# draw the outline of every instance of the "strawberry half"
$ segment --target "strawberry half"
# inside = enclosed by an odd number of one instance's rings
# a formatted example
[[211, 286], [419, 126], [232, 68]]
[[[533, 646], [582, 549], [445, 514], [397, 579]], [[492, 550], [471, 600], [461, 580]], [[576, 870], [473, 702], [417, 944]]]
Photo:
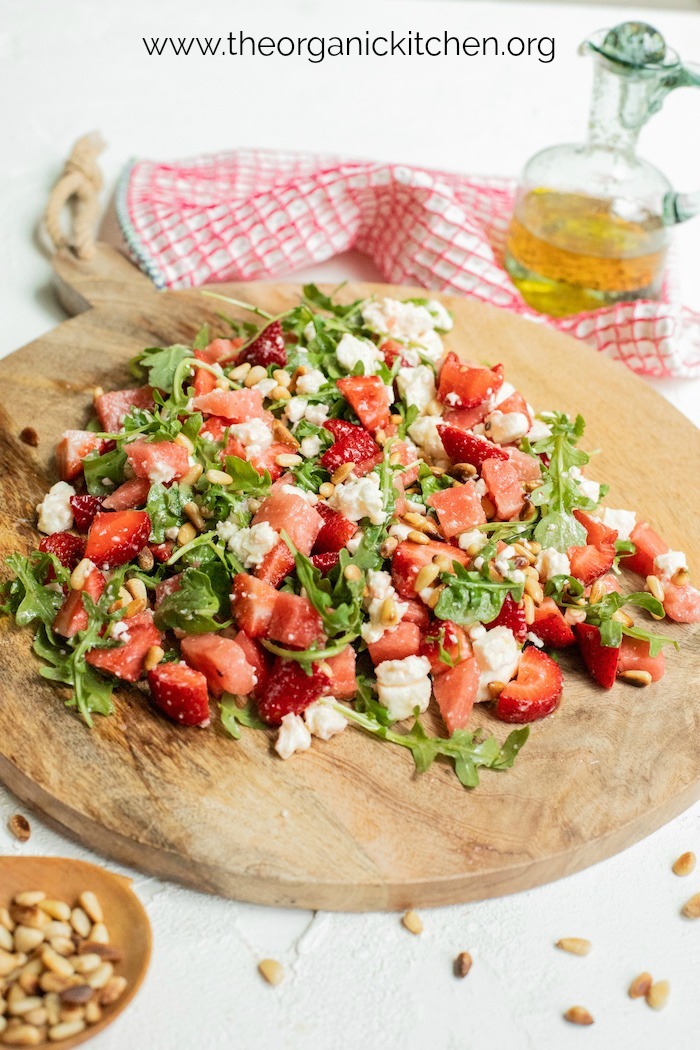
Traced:
[[591, 676], [604, 688], [608, 689], [613, 686], [617, 673], [620, 651], [619, 647], [608, 647], [601, 644], [599, 628], [594, 625], [582, 623], [574, 625], [574, 633], [584, 662]]
[[325, 575], [338, 564], [340, 555], [339, 551], [329, 551], [312, 555], [310, 559], [314, 566], [320, 570]]
[[100, 568], [111, 568], [127, 563], [135, 557], [147, 543], [151, 530], [150, 517], [143, 511], [128, 510], [124, 511], [102, 512], [96, 515], [89, 531], [85, 555]]
[[573, 645], [575, 641], [575, 637], [571, 628], [553, 599], [547, 597], [535, 610], [535, 618], [529, 629], [534, 634], [546, 645], [553, 648], [563, 648]]
[[525, 649], [522, 654], [516, 679], [507, 684], [498, 698], [495, 711], [497, 718], [512, 723], [528, 723], [545, 717], [558, 707], [563, 688], [563, 678], [560, 668], [553, 659], [536, 647], [532, 646]]
[[[68, 532], [57, 532], [42, 538], [38, 549], [42, 552], [52, 553], [64, 567], [72, 571], [84, 556], [85, 546], [85, 540]], [[51, 576], [53, 579], [53, 569]]]
[[344, 548], [349, 540], [357, 530], [357, 524], [351, 521], [321, 501], [319, 501], [314, 508], [325, 521], [316, 538], [313, 550], [316, 555], [329, 552], [337, 552]]
[[469, 463], [479, 469], [486, 460], [492, 459], [508, 461], [509, 457], [507, 452], [499, 446], [482, 437], [467, 432], [446, 424], [438, 424], [437, 429], [442, 440], [447, 455], [454, 463]]
[[278, 725], [286, 714], [300, 714], [331, 687], [331, 679], [324, 673], [318, 669], [318, 665], [312, 665], [312, 673], [308, 676], [297, 661], [278, 659], [273, 666], [265, 696], [258, 697], [259, 716], [269, 725]]
[[362, 427], [346, 423], [347, 428], [352, 426], [353, 430], [346, 429], [344, 435], [336, 440], [334, 444], [323, 454], [320, 460], [321, 465], [331, 473], [346, 462], [351, 462], [357, 465], [362, 473], [369, 471], [381, 455], [381, 450], [375, 441]]
[[489, 629], [498, 626], [503, 626], [509, 628], [519, 642], [523, 642], [528, 632], [528, 628], [525, 617], [524, 605], [521, 603], [516, 603], [511, 594], [507, 594], [500, 611], [497, 617], [491, 622], [485, 625]]
[[611, 569], [615, 558], [615, 545], [603, 545], [599, 547], [590, 544], [584, 546], [569, 548], [568, 554], [572, 576], [580, 580], [585, 586], [593, 582]]
[[237, 359], [238, 363], [248, 362], [252, 365], [260, 365], [266, 368], [271, 365], [284, 366], [287, 362], [287, 353], [282, 328], [279, 321], [275, 320], [262, 330], [254, 340], [242, 352]]
[[182, 663], [163, 663], [148, 672], [148, 684], [155, 704], [164, 713], [179, 724], [187, 726], [203, 726], [210, 722], [207, 681], [204, 675]]
[[101, 499], [95, 496], [87, 494], [70, 496], [70, 505], [73, 512], [75, 527], [82, 532], [86, 532], [91, 524], [95, 516], [102, 509], [102, 503]]

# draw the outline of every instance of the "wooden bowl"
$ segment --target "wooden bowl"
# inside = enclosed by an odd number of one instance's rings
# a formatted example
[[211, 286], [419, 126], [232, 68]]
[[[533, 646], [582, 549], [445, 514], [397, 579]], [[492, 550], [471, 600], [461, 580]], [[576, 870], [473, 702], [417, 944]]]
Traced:
[[2, 856], [0, 860], [0, 906], [8, 906], [15, 895], [27, 890], [42, 890], [48, 898], [62, 900], [72, 905], [84, 890], [92, 890], [101, 902], [110, 936], [110, 942], [123, 951], [123, 960], [115, 964], [115, 974], [125, 977], [128, 983], [124, 993], [116, 1003], [103, 1009], [102, 1019], [78, 1034], [63, 1041], [41, 1043], [42, 1047], [54, 1047], [66, 1050], [86, 1042], [101, 1032], [116, 1019], [134, 998], [144, 978], [150, 961], [152, 942], [150, 922], [141, 903], [131, 888], [131, 880], [84, 861], [63, 858], [27, 856]]

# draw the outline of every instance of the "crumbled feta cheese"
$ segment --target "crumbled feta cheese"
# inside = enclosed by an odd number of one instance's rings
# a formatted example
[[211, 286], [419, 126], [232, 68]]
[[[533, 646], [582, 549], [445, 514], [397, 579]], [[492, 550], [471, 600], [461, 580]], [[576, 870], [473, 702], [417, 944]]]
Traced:
[[583, 476], [581, 469], [574, 465], [569, 469], [569, 474], [576, 482], [582, 494], [596, 503], [600, 500], [600, 484]]
[[516, 553], [512, 546], [506, 546], [502, 551], [498, 552], [494, 560], [494, 565], [498, 572], [504, 577], [508, 577], [512, 570], [509, 564], [510, 560], [515, 557]]
[[336, 349], [336, 357], [339, 364], [348, 372], [352, 372], [359, 362], [363, 365], [365, 375], [376, 373], [379, 364], [383, 363], [383, 357], [374, 343], [368, 340], [358, 338], [346, 332], [342, 337]]
[[467, 550], [478, 543], [480, 549], [484, 547], [488, 542], [488, 537], [478, 529], [471, 529], [459, 534], [458, 539], [458, 546], [463, 550]]
[[636, 525], [636, 516], [635, 512], [623, 509], [603, 508], [599, 512], [595, 518], [609, 528], [615, 530], [618, 534], [618, 540], [629, 540]]
[[444, 400], [449, 406], [454, 407], [458, 406], [461, 401], [460, 395], [455, 391], [449, 391], [445, 396]]
[[474, 484], [475, 492], [481, 497], [487, 496], [487, 489], [486, 484], [483, 478], [479, 478]]
[[245, 568], [257, 567], [263, 559], [277, 544], [280, 540], [279, 534], [272, 528], [268, 522], [260, 522], [248, 528], [242, 528], [233, 521], [229, 519], [217, 523], [216, 530], [220, 538], [235, 555]]
[[501, 445], [520, 441], [528, 432], [530, 425], [528, 417], [522, 413], [518, 412], [504, 413], [496, 409], [486, 417], [484, 429], [487, 437], [494, 442]]
[[401, 542], [405, 541], [412, 530], [411, 527], [402, 523], [395, 523], [390, 526], [388, 532], [389, 535], [396, 538]]
[[278, 385], [276, 380], [273, 378], [264, 378], [254, 385], [253, 389], [258, 390], [264, 398], [269, 397], [273, 389]]
[[306, 407], [304, 417], [307, 421], [319, 427], [323, 425], [328, 416], [329, 409], [328, 405], [319, 403], [317, 404], [310, 404]]
[[314, 702], [304, 711], [304, 719], [307, 727], [312, 735], [326, 741], [346, 728], [348, 724], [347, 719], [338, 711], [326, 702], [336, 700], [331, 696], [325, 696], [325, 703]]
[[659, 570], [660, 575], [665, 579], [670, 579], [678, 570], [687, 569], [687, 558], [684, 552], [680, 551], [670, 550], [668, 552], [657, 555], [654, 560], [654, 567]]
[[406, 506], [409, 511], [425, 516], [427, 515], [427, 509], [424, 504], [406, 497]]
[[394, 600], [396, 606], [399, 622], [409, 607], [407, 603], [397, 601], [397, 594], [393, 586], [391, 575], [384, 571], [369, 570], [367, 574], [367, 581], [368, 595], [363, 601], [364, 608], [369, 616], [369, 621], [363, 624], [361, 628], [362, 639], [369, 644], [378, 641], [384, 634], [387, 627], [381, 623], [382, 608], [385, 601], [390, 598]]
[[358, 528], [351, 538], [347, 541], [346, 547], [352, 556], [357, 553], [364, 534], [362, 529]]
[[73, 513], [70, 503], [70, 498], [76, 494], [75, 489], [65, 481], [59, 481], [52, 486], [42, 501], [36, 508], [38, 516], [38, 530], [48, 535], [70, 529], [73, 524]]
[[515, 386], [504, 380], [501, 386], [495, 394], [491, 395], [490, 404], [492, 410], [509, 398], [515, 391]]
[[293, 424], [297, 423], [304, 418], [308, 405], [308, 398], [300, 396], [294, 396], [287, 401], [284, 412], [288, 420]]
[[108, 488], [114, 487], [114, 481], [107, 477], [101, 479], [102, 485]]
[[317, 434], [301, 439], [300, 447], [300, 451], [303, 457], [307, 458], [313, 458], [319, 455], [322, 445], [321, 439]]
[[318, 496], [313, 492], [309, 490], [306, 490], [292, 484], [283, 484], [281, 488], [282, 492], [298, 496], [306, 501], [311, 506], [315, 505], [319, 500]]
[[467, 633], [472, 641], [483, 637], [486, 633], [486, 628], [480, 623], [475, 623], [467, 628]]
[[409, 435], [416, 444], [421, 449], [423, 456], [433, 461], [445, 462], [447, 458], [443, 444], [436, 426], [443, 421], [439, 415], [423, 415], [414, 421], [409, 430]]
[[295, 752], [304, 751], [310, 748], [312, 741], [311, 734], [302, 717], [291, 713], [283, 716], [274, 747], [278, 755], [285, 760], [291, 757]]
[[170, 464], [166, 462], [162, 462], [153, 464], [148, 472], [148, 477], [151, 483], [159, 483], [164, 485], [173, 481], [178, 471]]
[[529, 631], [526, 635], [526, 640], [532, 643], [538, 648], [543, 648], [545, 643], [539, 636]]
[[435, 316], [424, 306], [389, 298], [377, 300], [368, 300], [362, 307], [363, 320], [369, 329], [379, 334], [385, 334], [398, 341], [414, 344], [419, 348], [424, 357], [436, 364], [442, 358], [444, 351], [442, 341], [434, 327], [443, 327], [437, 322], [445, 318]]
[[302, 334], [304, 339], [307, 343], [311, 341], [315, 338], [316, 334], [316, 329], [313, 321], [310, 321], [305, 327]]
[[520, 657], [520, 651], [512, 630], [506, 627], [498, 626], [486, 631], [485, 634], [473, 639], [472, 646], [480, 671], [479, 686], [476, 701], [481, 702], [491, 699], [488, 689], [489, 683], [496, 681], [507, 683], [516, 674]]
[[411, 716], [416, 706], [421, 712], [427, 709], [431, 696], [430, 663], [426, 657], [410, 656], [400, 660], [383, 661], [375, 669], [379, 699], [382, 704], [387, 708], [389, 716], [393, 721], [399, 721]]
[[548, 580], [558, 575], [570, 575], [571, 568], [569, 559], [565, 553], [560, 552], [554, 548], [549, 547], [543, 549], [538, 553], [535, 567], [540, 576]]
[[263, 419], [254, 418], [242, 423], [230, 425], [229, 430], [230, 435], [242, 443], [246, 451], [247, 460], [260, 455], [272, 445], [273, 438], [271, 429]]
[[425, 305], [433, 320], [434, 327], [445, 332], [453, 330], [453, 320], [449, 312], [442, 303], [436, 300], [431, 300]]
[[422, 413], [429, 404], [436, 397], [435, 375], [433, 369], [425, 365], [419, 365], [414, 368], [403, 367], [399, 369], [396, 379], [399, 392], [408, 405], [415, 405]]
[[320, 388], [326, 384], [327, 380], [323, 372], [317, 369], [313, 369], [305, 374], [298, 377], [296, 385], [296, 391], [301, 394], [310, 394], [317, 393]]
[[180, 526], [172, 526], [164, 529], [164, 535], [166, 539], [173, 541], [177, 540], [178, 535]]
[[526, 436], [531, 443], [533, 443], [551, 436], [551, 428], [545, 423], [538, 419], [534, 419], [532, 424]]
[[123, 620], [119, 621], [113, 622], [110, 629], [110, 637], [121, 642], [125, 643], [130, 640], [129, 627]]
[[386, 513], [384, 509], [379, 477], [373, 472], [358, 479], [351, 476], [347, 481], [337, 486], [328, 501], [329, 505], [352, 521], [359, 521], [366, 517], [374, 525], [383, 524], [386, 518]]

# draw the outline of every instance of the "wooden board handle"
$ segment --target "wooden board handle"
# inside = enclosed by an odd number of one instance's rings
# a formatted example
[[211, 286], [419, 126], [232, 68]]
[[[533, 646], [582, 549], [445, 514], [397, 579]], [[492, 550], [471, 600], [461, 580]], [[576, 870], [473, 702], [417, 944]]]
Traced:
[[101, 304], [108, 304], [117, 308], [140, 302], [142, 306], [144, 297], [156, 297], [159, 293], [149, 278], [115, 248], [103, 243], [97, 243], [90, 259], [79, 259], [70, 251], [65, 249], [56, 253], [52, 260], [57, 290], [60, 301], [69, 314], [74, 315]]

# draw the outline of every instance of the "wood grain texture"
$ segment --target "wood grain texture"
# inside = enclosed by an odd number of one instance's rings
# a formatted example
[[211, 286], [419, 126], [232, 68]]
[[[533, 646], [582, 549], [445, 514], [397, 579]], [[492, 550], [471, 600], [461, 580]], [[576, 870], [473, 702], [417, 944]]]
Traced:
[[[126, 978], [127, 986], [121, 998], [113, 1005], [104, 1008], [102, 1019], [76, 1036], [59, 1042], [62, 1050], [68, 1050], [91, 1039], [111, 1024], [131, 1002], [141, 986], [149, 965], [152, 947], [151, 927], [147, 914], [131, 888], [131, 880], [84, 861], [62, 858], [26, 856], [0, 856], [0, 906], [7, 907], [16, 894], [29, 890], [42, 890], [48, 899], [59, 899], [73, 907], [83, 890], [91, 890], [96, 894], [102, 906], [111, 944], [123, 952], [123, 960], [115, 965], [115, 974]], [[46, 1042], [40, 1046], [56, 1046], [56, 1043]]]
[[[62, 693], [40, 677], [29, 649], [30, 637], [4, 620], [0, 625], [0, 775], [11, 790], [61, 828], [102, 853], [149, 872], [227, 896], [269, 904], [347, 910], [436, 905], [504, 894], [551, 880], [607, 857], [654, 830], [699, 797], [700, 639], [695, 629], [663, 625], [682, 642], [682, 652], [669, 654], [664, 681], [641, 690], [620, 684], [608, 693], [592, 685], [568, 653], [564, 702], [556, 714], [535, 726], [513, 772], [483, 773], [481, 787], [468, 793], [445, 765], [416, 776], [410, 756], [351, 730], [283, 764], [273, 755], [267, 735], [249, 732], [235, 743], [216, 730], [184, 731], [152, 712], [138, 686], [117, 690], [115, 718], [99, 720], [92, 733], [62, 706]], [[66, 258], [56, 261], [59, 278], [83, 312], [0, 363], [0, 497], [0, 552], [28, 548], [35, 540], [33, 508], [56, 475], [51, 453], [61, 432], [88, 419], [91, 387], [128, 385], [127, 360], [142, 347], [190, 340], [204, 319], [217, 326], [216, 305], [194, 291], [160, 292], [112, 250], [103, 247], [91, 268]], [[445, 340], [451, 348], [478, 361], [504, 361], [508, 377], [541, 409], [558, 407], [587, 417], [586, 448], [601, 449], [590, 474], [611, 484], [608, 506], [634, 507], [700, 568], [700, 519], [696, 483], [700, 434], [675, 409], [631, 373], [567, 337], [504, 312], [458, 298], [439, 296], [455, 314], [455, 331]], [[277, 284], [227, 286], [231, 293], [276, 312], [297, 300], [298, 288]], [[33, 425], [41, 437], [37, 450], [21, 445], [17, 436], [25, 425]], [[502, 740], [508, 730], [481, 707], [476, 718]], [[385, 286], [349, 285], [345, 297], [392, 291]]]

